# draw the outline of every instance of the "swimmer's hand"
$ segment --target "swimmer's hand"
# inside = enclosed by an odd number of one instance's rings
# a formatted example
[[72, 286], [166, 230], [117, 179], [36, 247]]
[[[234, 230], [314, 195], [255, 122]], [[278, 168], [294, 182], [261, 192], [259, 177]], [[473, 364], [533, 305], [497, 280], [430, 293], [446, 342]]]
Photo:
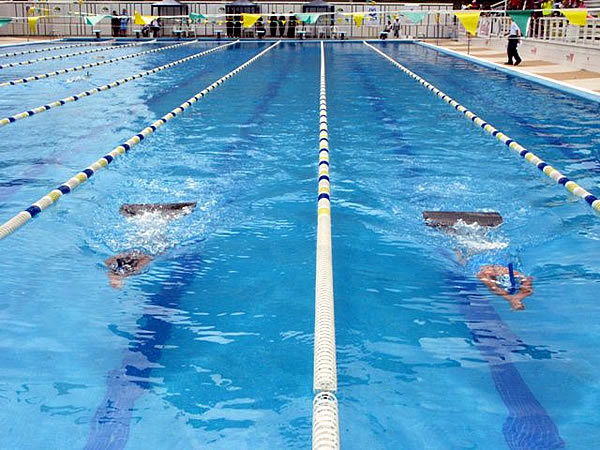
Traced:
[[489, 265], [487, 266], [483, 266], [477, 276], [488, 288], [491, 292], [504, 298], [511, 304], [511, 309], [516, 310], [525, 310], [523, 299], [533, 294], [533, 281], [532, 277], [523, 275], [523, 274], [517, 271], [514, 272], [515, 277], [518, 277], [522, 281], [518, 292], [512, 295], [510, 294], [504, 289], [500, 287], [499, 278], [507, 275], [509, 270], [505, 267], [496, 265]]

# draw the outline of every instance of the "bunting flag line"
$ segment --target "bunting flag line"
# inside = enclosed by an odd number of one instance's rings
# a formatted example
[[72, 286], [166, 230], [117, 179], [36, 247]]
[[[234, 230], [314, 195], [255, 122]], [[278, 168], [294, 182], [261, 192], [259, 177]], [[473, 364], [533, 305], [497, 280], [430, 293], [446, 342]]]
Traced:
[[85, 16], [85, 21], [87, 25], [94, 26], [98, 23], [105, 18], [113, 17], [110, 15], [96, 15], [94, 16]]
[[10, 23], [13, 20], [10, 18], [0, 18], [0, 27], [1, 27]]
[[588, 10], [585, 8], [579, 8], [581, 9], [561, 10], [562, 14], [566, 17], [571, 25], [586, 26], [587, 24], [587, 20]]
[[33, 16], [27, 18], [29, 27], [31, 33], [35, 33], [36, 29], [36, 26], [37, 22], [40, 18], [40, 16]]
[[528, 10], [521, 11], [507, 11], [507, 13], [516, 24], [520, 31], [522, 36], [527, 36], [528, 30], [528, 23], [532, 13], [532, 11]]
[[243, 20], [243, 27], [245, 28], [249, 28], [253, 26], [258, 20], [258, 19], [263, 16], [260, 14], [256, 14], [244, 13], [242, 14]]
[[478, 24], [480, 16], [480, 11], [461, 11], [459, 12], [457, 11], [453, 13], [459, 20], [465, 29], [472, 35], [476, 35]]
[[408, 20], [414, 24], [417, 24], [422, 21], [427, 14], [427, 12], [403, 12], [402, 15], [408, 19]]

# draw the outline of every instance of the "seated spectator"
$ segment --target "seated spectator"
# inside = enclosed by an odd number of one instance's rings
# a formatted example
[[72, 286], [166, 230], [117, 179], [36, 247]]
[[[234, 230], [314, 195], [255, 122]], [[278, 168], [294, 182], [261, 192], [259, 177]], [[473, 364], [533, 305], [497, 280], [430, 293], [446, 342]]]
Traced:
[[156, 38], [158, 37], [161, 29], [161, 19], [159, 18], [157, 19], [153, 19], [150, 24], [150, 30], [153, 34], [153, 37]]
[[384, 29], [380, 34], [380, 38], [383, 40], [385, 40], [388, 36], [392, 29], [392, 23], [389, 19]]

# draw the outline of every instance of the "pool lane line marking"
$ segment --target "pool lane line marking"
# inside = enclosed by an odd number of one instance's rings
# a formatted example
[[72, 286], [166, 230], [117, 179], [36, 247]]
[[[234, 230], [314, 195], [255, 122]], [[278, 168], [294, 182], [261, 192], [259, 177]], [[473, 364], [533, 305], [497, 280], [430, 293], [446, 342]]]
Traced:
[[9, 81], [0, 83], [0, 87], [4, 87], [44, 79], [49, 77], [77, 71], [112, 63], [141, 56], [147, 54], [154, 53], [179, 47], [198, 42], [199, 41], [196, 40], [173, 45], [145, 51], [101, 61], [96, 62], [59, 70], [52, 72]]
[[504, 133], [501, 132], [477, 115], [441, 91], [418, 75], [408, 69], [380, 50], [364, 41], [364, 44], [387, 59], [404, 72], [429, 90], [433, 92], [440, 98], [470, 119], [476, 125], [505, 144], [509, 148], [518, 154], [527, 161], [534, 165], [546, 175], [557, 183], [562, 185], [572, 194], [585, 200], [587, 204], [600, 213], [600, 200], [595, 196], [551, 166]]
[[0, 128], [18, 120], [23, 119], [48, 110], [62, 106], [68, 103], [77, 101], [88, 96], [120, 86], [130, 81], [141, 78], [147, 75], [153, 74], [186, 62], [209, 54], [240, 42], [239, 40], [232, 42], [198, 53], [152, 69], [85, 91], [75, 95], [71, 96], [25, 111], [19, 113], [5, 118], [0, 118]]
[[58, 55], [54, 55], [28, 60], [15, 62], [4, 64], [0, 64], [0, 69], [10, 68], [23, 65], [27, 65], [50, 60], [56, 60], [88, 54], [108, 51], [137, 46], [145, 44], [145, 43], [136, 43], [114, 46], [107, 46], [99, 48], [81, 51], [73, 53], [64, 54]]
[[204, 89], [145, 128], [122, 144], [116, 147], [108, 153], [55, 189], [50, 192], [26, 209], [22, 211], [0, 226], [0, 241], [14, 232], [31, 219], [56, 202], [65, 194], [72, 192], [76, 188], [90, 179], [97, 172], [106, 167], [119, 156], [124, 154], [169, 121], [182, 113], [206, 95], [278, 45], [282, 41], [278, 41], [273, 44]]
[[0, 54], [0, 58], [18, 56], [27, 54], [38, 53], [49, 51], [58, 50], [68, 49], [86, 46], [94, 46], [98, 45], [103, 42], [85, 42], [87, 43], [74, 44], [59, 46], [42, 48], [24, 51]]
[[312, 449], [321, 448], [340, 449], [338, 402], [335, 395], [337, 388], [336, 352], [333, 283], [331, 229], [331, 218], [328, 127], [327, 112], [325, 57], [323, 40], [321, 43], [321, 57], [320, 82], [318, 191], [317, 204], [317, 244], [315, 290], [314, 372], [313, 389], [316, 394], [313, 401]]

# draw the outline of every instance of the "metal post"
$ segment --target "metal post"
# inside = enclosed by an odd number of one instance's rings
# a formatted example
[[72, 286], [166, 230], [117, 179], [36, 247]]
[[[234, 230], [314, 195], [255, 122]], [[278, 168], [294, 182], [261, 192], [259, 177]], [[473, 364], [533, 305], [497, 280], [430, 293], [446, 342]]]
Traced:
[[470, 53], [471, 34], [468, 30], [467, 32], [468, 48], [467, 54], [469, 55]]

